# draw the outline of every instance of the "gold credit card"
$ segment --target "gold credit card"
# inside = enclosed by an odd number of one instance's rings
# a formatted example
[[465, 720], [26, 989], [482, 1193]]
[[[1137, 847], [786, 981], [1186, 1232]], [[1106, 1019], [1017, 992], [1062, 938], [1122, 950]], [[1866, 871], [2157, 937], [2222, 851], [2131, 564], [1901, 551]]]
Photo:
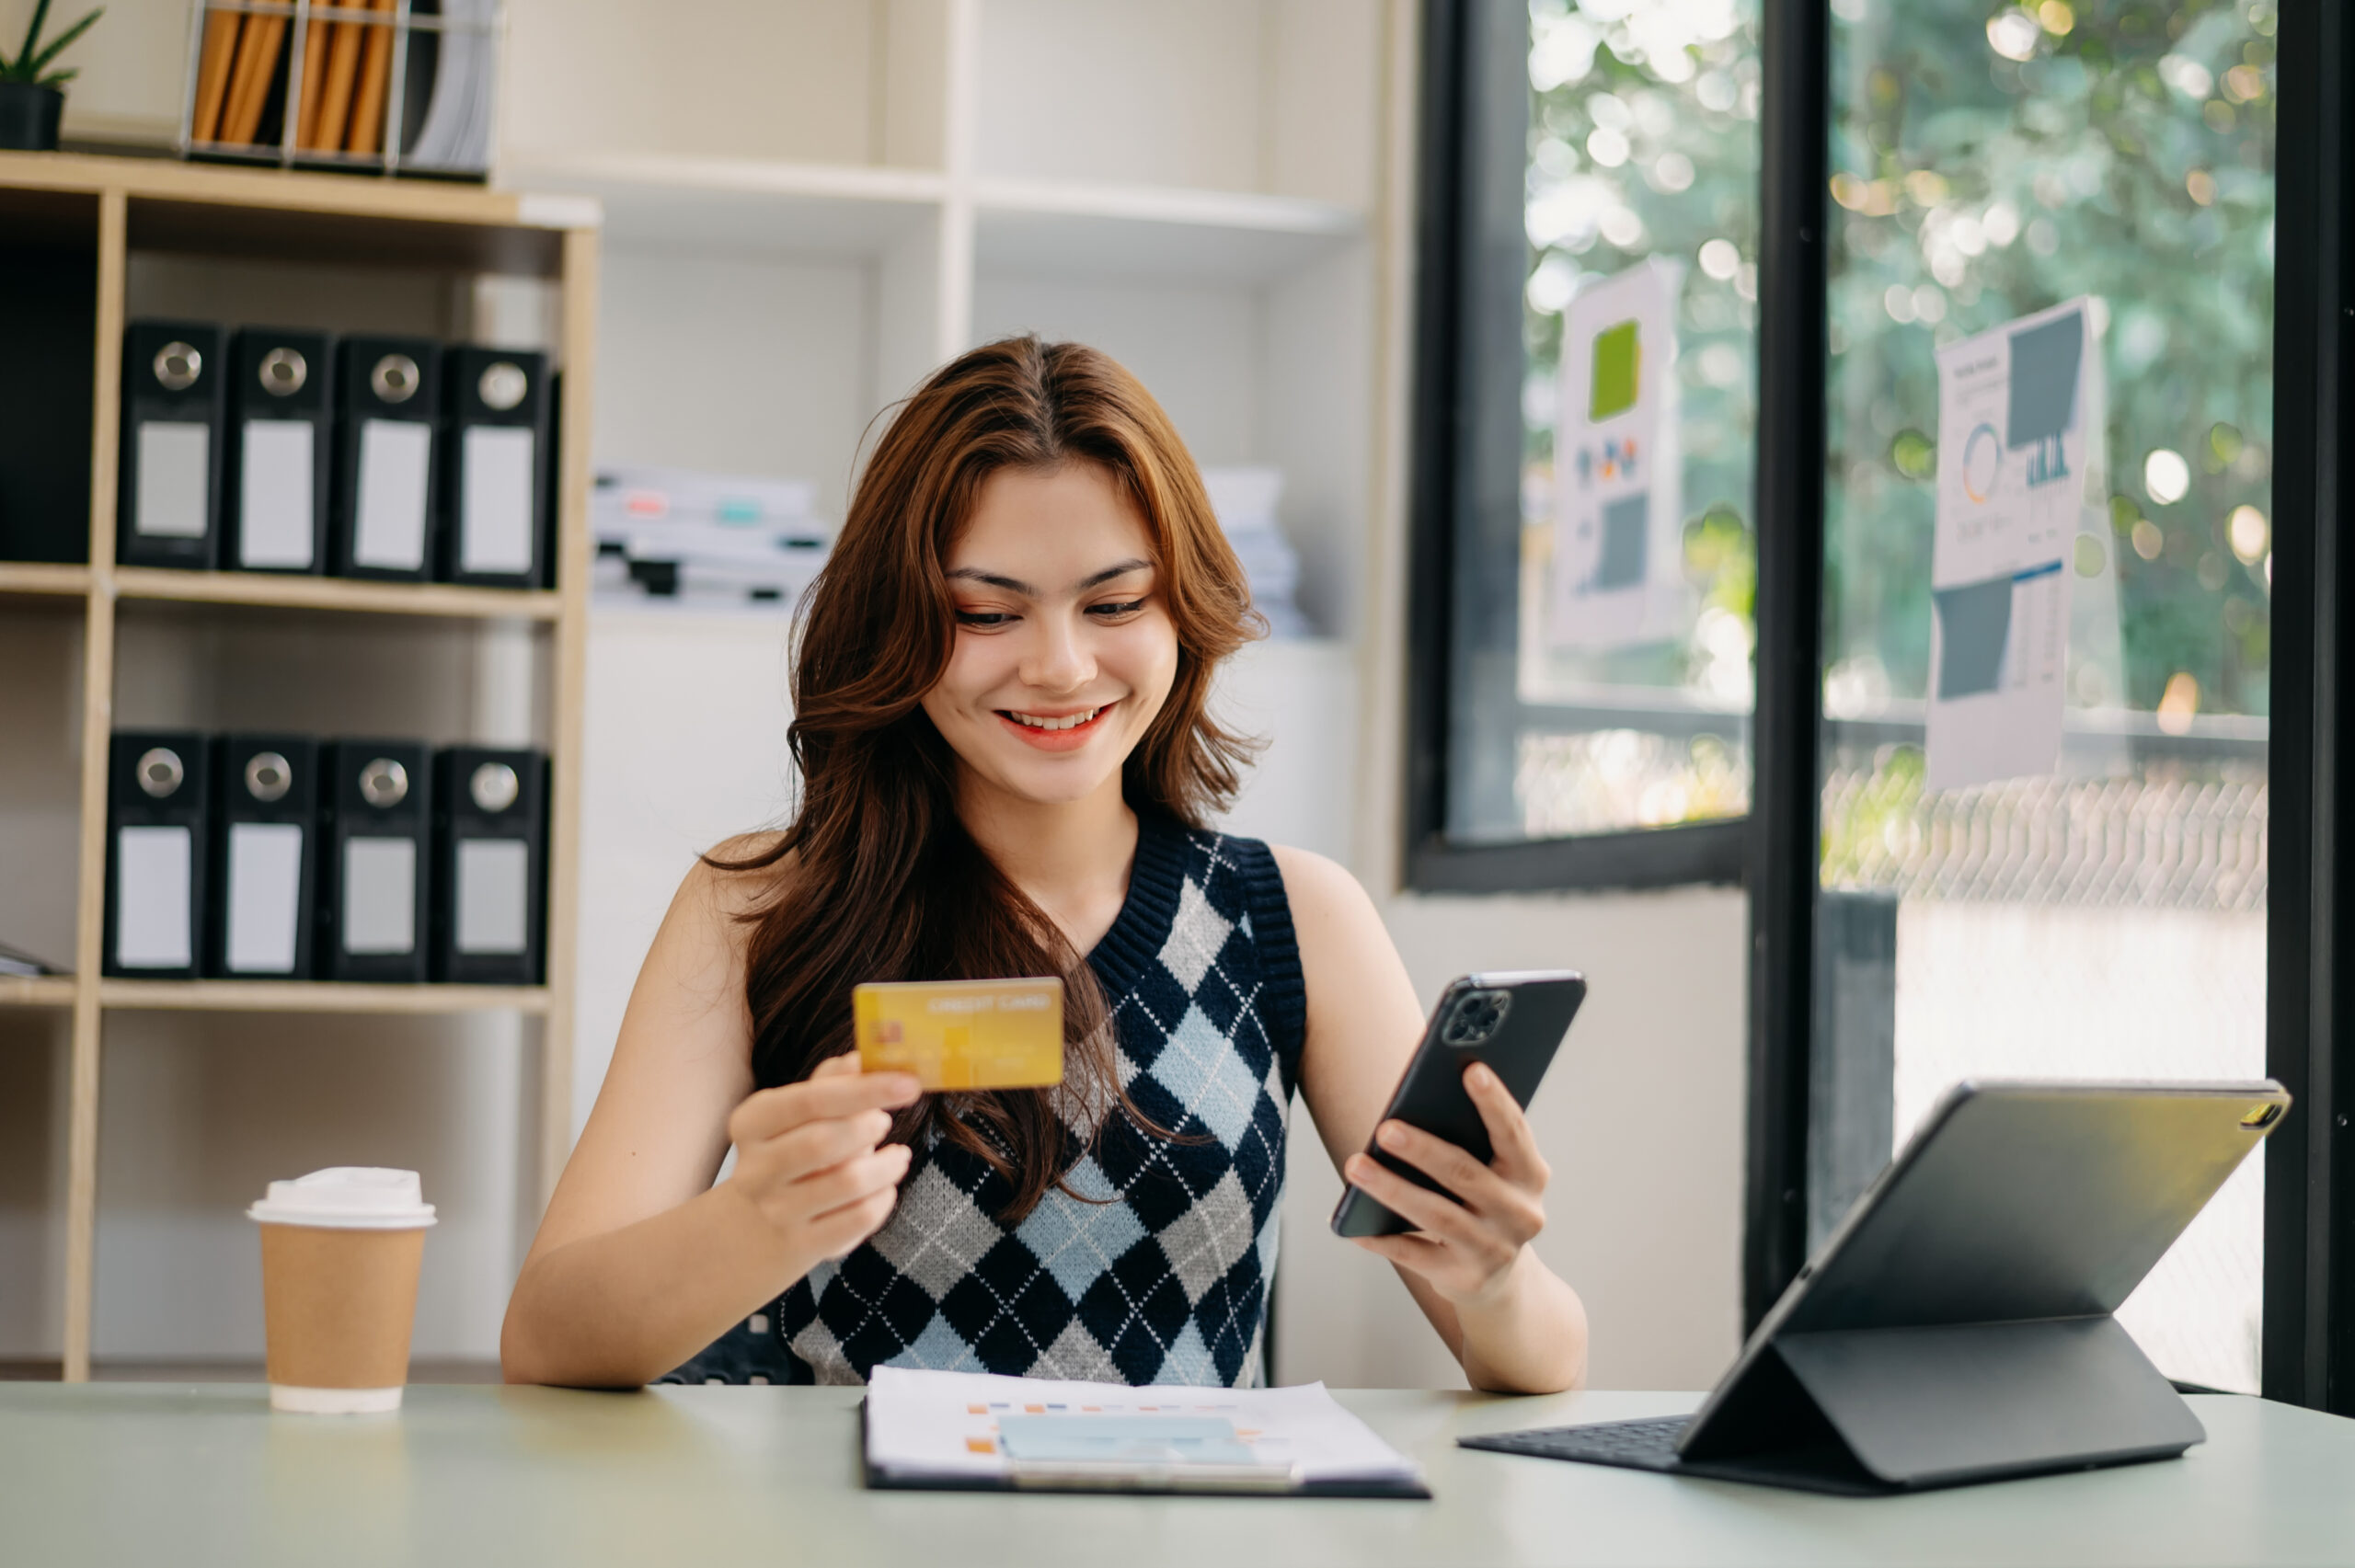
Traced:
[[854, 988], [855, 1035], [863, 1070], [913, 1072], [928, 1091], [1017, 1088], [1052, 1085], [1062, 1082], [1063, 1063], [1063, 984], [1057, 979], [864, 983]]

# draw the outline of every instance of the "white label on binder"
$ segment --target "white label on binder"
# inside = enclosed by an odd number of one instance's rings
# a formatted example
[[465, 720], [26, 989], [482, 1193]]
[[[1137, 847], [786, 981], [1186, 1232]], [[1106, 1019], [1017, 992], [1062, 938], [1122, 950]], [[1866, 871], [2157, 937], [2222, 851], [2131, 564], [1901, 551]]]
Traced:
[[534, 566], [533, 499], [537, 479], [534, 432], [526, 427], [475, 426], [464, 431], [460, 536], [460, 570], [468, 573], [525, 573]]
[[243, 427], [239, 518], [238, 567], [308, 568], [314, 561], [313, 497], [315, 426], [304, 421], [252, 420]]
[[408, 838], [352, 838], [345, 843], [340, 943], [344, 953], [358, 956], [395, 956], [411, 953], [415, 948], [417, 845]]
[[415, 570], [424, 566], [431, 427], [418, 421], [370, 418], [362, 423], [352, 559], [356, 565], [385, 569]]
[[205, 534], [209, 486], [210, 427], [202, 423], [151, 420], [140, 423], [137, 429], [134, 532], [141, 536], [200, 538]]
[[302, 912], [301, 884], [304, 829], [296, 824], [239, 822], [231, 824], [228, 831], [225, 955], [231, 973], [290, 975], [296, 965], [298, 921]]
[[467, 955], [520, 955], [525, 950], [528, 898], [528, 844], [518, 839], [460, 840], [456, 858], [456, 952]]
[[119, 828], [116, 856], [116, 957], [124, 968], [187, 968], [192, 965], [191, 892], [192, 830], [184, 825]]

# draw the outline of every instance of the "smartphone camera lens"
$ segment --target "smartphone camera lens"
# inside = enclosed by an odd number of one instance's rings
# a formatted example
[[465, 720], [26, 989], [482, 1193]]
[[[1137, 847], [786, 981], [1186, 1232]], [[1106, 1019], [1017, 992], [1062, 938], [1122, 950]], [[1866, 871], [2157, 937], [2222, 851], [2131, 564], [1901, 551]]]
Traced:
[[1466, 1048], [1481, 1046], [1496, 1033], [1510, 1011], [1512, 997], [1509, 991], [1490, 990], [1470, 991], [1456, 1003], [1442, 1028], [1442, 1040], [1450, 1047]]

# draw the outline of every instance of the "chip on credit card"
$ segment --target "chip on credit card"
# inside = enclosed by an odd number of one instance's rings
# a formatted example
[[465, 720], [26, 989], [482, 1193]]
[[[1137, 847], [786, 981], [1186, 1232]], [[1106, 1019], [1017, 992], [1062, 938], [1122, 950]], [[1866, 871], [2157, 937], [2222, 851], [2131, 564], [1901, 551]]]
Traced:
[[905, 1071], [914, 1074], [926, 1091], [1001, 1089], [1053, 1085], [1062, 1082], [1063, 1067], [1063, 984], [1058, 978], [858, 984], [853, 993], [856, 1040], [863, 1071]]

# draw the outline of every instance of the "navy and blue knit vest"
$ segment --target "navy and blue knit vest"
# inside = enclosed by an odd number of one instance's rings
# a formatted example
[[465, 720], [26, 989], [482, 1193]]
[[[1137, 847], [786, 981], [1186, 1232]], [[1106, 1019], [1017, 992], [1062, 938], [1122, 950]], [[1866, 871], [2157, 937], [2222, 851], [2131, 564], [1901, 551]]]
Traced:
[[1304, 1034], [1304, 993], [1288, 900], [1268, 846], [1143, 815], [1129, 895], [1089, 960], [1110, 1010], [1120, 1080], [1142, 1112], [1178, 1139], [1157, 1138], [1068, 1086], [1056, 1102], [1064, 1124], [1065, 1182], [1016, 1225], [1000, 1224], [1012, 1188], [979, 1157], [942, 1141], [917, 1150], [893, 1212], [881, 1230], [838, 1263], [822, 1266], [667, 1380], [862, 1381], [876, 1364], [1143, 1384], [1246, 1385], [1258, 1380], [1278, 1239], [1289, 1111]]

